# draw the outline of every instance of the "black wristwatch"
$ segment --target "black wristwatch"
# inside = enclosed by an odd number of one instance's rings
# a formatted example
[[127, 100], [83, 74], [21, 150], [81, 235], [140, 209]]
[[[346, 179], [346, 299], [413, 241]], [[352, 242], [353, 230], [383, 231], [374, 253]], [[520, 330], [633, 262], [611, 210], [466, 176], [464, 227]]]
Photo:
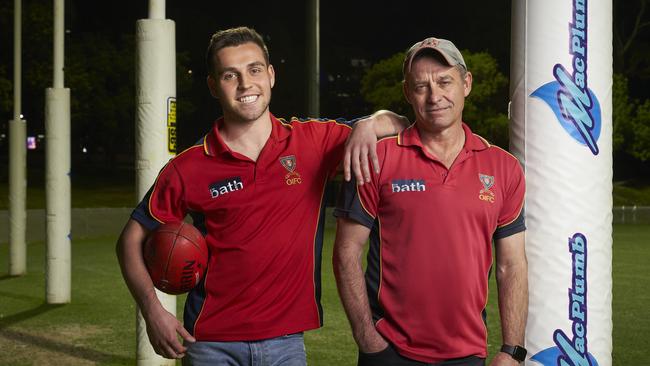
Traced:
[[508, 354], [514, 359], [519, 362], [523, 362], [524, 361], [527, 354], [527, 350], [524, 347], [520, 346], [513, 346], [505, 344], [503, 346], [502, 344], [500, 351]]

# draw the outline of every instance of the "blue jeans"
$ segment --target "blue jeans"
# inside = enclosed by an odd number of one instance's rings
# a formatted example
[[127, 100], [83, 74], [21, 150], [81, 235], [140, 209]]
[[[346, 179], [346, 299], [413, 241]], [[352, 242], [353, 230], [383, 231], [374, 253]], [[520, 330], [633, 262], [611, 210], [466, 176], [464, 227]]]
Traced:
[[306, 366], [306, 356], [303, 336], [302, 332], [289, 335], [259, 341], [241, 342], [204, 342], [186, 343], [187, 353], [183, 360], [183, 365], [202, 366], [271, 366]]

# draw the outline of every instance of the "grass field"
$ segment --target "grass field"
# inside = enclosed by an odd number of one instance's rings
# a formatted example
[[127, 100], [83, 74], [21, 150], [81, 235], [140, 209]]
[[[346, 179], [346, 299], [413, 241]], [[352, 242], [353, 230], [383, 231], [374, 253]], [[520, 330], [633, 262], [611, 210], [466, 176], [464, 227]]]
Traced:
[[[81, 186], [74, 188], [71, 193], [71, 207], [77, 208], [96, 207], [132, 207], [136, 201], [136, 196], [132, 184], [128, 185], [109, 185], [98, 187]], [[28, 186], [26, 192], [27, 197], [26, 206], [27, 209], [41, 209], [45, 208], [45, 192], [43, 187], [36, 187]], [[0, 210], [4, 210], [8, 209], [8, 186], [5, 184], [0, 184]]]
[[[136, 195], [134, 189], [133, 181], [122, 177], [102, 179], [84, 176], [72, 179], [71, 207], [130, 207], [134, 204]], [[650, 206], [650, 186], [629, 184], [625, 182], [618, 182], [613, 184], [613, 206], [627, 205]], [[27, 188], [27, 200], [26, 205], [27, 209], [41, 209], [45, 207], [45, 197], [44, 182], [30, 181]], [[0, 210], [8, 210], [8, 184], [4, 181], [0, 181]], [[114, 173], [119, 176], [119, 173]]]
[[650, 225], [616, 225], [614, 229], [613, 264], [613, 348], [613, 365], [650, 365], [650, 318], [649, 313], [650, 305], [650, 291], [647, 286], [650, 282]]
[[[7, 260], [0, 263], [0, 356], [0, 365], [133, 365], [135, 344], [135, 314], [134, 305], [121, 277], [114, 253], [115, 236], [73, 242], [73, 261], [72, 302], [67, 305], [54, 306], [44, 304], [44, 242], [31, 243], [28, 248], [29, 257], [28, 274], [22, 277], [7, 277]], [[613, 315], [614, 365], [650, 365], [650, 319], [647, 305], [650, 301], [650, 293], [645, 286], [650, 282], [650, 226], [628, 226], [614, 227], [614, 263], [613, 270], [614, 286]], [[323, 273], [323, 303], [325, 310], [325, 328], [306, 333], [309, 365], [354, 365], [356, 357], [356, 349], [350, 334], [348, 325], [337, 296], [330, 262], [332, 230], [327, 232], [329, 240], [325, 246]], [[492, 355], [500, 344], [495, 300], [490, 302], [488, 308], [489, 348]], [[0, 245], [0, 258], [7, 258], [7, 245]], [[183, 298], [179, 297], [179, 314]], [[489, 299], [496, 299], [492, 293]]]

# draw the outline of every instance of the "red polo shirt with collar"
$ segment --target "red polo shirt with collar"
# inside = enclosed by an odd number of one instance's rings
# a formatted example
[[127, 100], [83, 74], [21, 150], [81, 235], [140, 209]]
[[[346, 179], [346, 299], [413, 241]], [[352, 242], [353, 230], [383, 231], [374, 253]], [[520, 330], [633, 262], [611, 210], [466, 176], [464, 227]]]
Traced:
[[377, 151], [381, 167], [370, 183], [358, 186], [352, 182], [344, 186], [335, 215], [352, 219], [372, 229], [366, 275], [369, 298], [377, 330], [403, 355], [414, 360], [431, 363], [471, 356], [487, 357], [487, 331], [483, 316], [488, 294], [488, 277], [492, 263], [492, 241], [525, 230], [522, 212], [525, 188], [523, 171], [516, 158], [471, 132], [464, 123], [465, 145], [449, 169], [423, 148], [416, 125], [403, 131], [398, 136], [384, 139], [378, 143]]
[[281, 120], [271, 116], [272, 127], [271, 135], [256, 161], [230, 150], [220, 137], [218, 128], [223, 122], [220, 118], [201, 143], [184, 151], [169, 161], [161, 171], [153, 187], [131, 216], [151, 230], [161, 223], [181, 220], [189, 213], [195, 218], [195, 226], [204, 228], [210, 253], [207, 273], [203, 282], [188, 295], [184, 314], [185, 326], [198, 341], [246, 341], [270, 338], [316, 328], [322, 325], [322, 309], [320, 303], [320, 270], [323, 233], [326, 184], [342, 158], [344, 142], [351, 131], [350, 126], [339, 120]]

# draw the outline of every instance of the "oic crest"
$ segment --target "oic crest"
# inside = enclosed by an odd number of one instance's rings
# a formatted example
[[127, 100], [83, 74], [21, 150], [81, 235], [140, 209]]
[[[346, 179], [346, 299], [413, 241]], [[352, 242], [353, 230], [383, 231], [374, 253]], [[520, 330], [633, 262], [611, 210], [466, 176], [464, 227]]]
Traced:
[[280, 157], [279, 161], [286, 170], [291, 173], [295, 170], [296, 166], [296, 160], [295, 155], [292, 155], [288, 156]]
[[479, 173], [479, 179], [483, 187], [479, 193], [479, 199], [490, 203], [494, 203], [495, 199], [494, 193], [490, 190], [494, 185], [494, 176], [491, 176]]

